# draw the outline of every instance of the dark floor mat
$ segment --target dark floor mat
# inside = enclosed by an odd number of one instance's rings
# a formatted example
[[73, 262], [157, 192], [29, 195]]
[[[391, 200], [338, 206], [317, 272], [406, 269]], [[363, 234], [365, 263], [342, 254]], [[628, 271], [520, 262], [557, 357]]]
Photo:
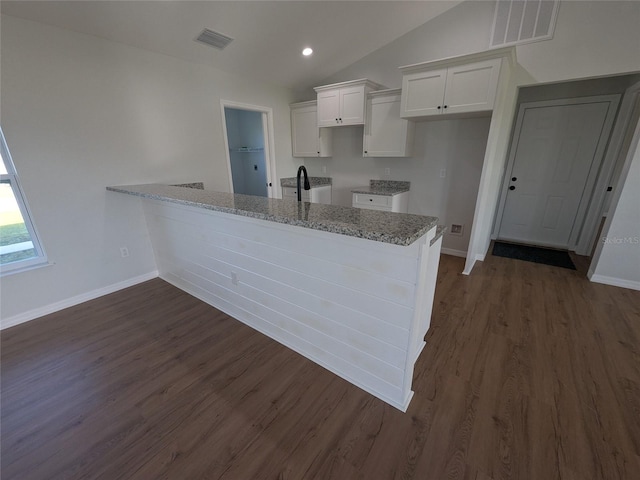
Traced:
[[499, 242], [494, 242], [492, 254], [495, 256], [510, 258], [537, 263], [577, 270], [571, 259], [568, 252], [543, 248], [514, 244]]

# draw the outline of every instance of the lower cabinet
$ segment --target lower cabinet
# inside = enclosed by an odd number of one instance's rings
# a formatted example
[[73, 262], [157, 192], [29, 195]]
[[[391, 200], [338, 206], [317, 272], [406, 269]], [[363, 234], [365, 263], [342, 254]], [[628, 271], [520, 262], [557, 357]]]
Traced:
[[[303, 188], [301, 195], [302, 201], [314, 203], [331, 204], [332, 196], [332, 189], [331, 185], [325, 185], [313, 187], [309, 190], [304, 190]], [[297, 187], [282, 187], [282, 199], [297, 200]]]
[[403, 213], [408, 213], [408, 202], [409, 192], [403, 192], [398, 194], [390, 195], [364, 194], [360, 193], [353, 193], [352, 200], [352, 207], [358, 208]]

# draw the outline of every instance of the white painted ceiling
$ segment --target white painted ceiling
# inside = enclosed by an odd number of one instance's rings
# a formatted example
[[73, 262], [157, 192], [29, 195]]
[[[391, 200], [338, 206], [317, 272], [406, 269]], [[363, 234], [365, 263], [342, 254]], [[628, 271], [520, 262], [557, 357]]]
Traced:
[[[316, 85], [324, 79], [458, 4], [456, 0], [434, 1], [430, 0], [414, 1], [312, 1], [191, 1], [187, 0], [155, 1], [112, 0], [108, 1], [1, 1], [2, 13], [104, 38], [110, 40], [259, 79], [266, 82], [300, 90]], [[234, 38], [233, 42], [222, 51], [198, 43], [193, 40], [206, 27]], [[312, 57], [302, 57], [301, 49], [310, 45], [314, 50]]]

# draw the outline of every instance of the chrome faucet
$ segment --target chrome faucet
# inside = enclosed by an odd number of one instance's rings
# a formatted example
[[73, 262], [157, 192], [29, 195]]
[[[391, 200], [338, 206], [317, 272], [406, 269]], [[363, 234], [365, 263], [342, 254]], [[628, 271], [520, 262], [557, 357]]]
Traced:
[[301, 187], [301, 174], [304, 174], [304, 190], [310, 190], [310, 185], [307, 172], [305, 166], [300, 166], [297, 172], [297, 198], [298, 202], [302, 202]]

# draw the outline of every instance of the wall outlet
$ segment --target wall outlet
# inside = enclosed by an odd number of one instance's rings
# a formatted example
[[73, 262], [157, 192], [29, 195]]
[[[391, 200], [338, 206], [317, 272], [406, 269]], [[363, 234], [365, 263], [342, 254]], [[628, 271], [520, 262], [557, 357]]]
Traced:
[[127, 247], [120, 247], [120, 249], [121, 257], [124, 258], [129, 257], [129, 252]]
[[387, 177], [388, 176], [392, 173], [391, 172], [390, 168], [385, 168], [384, 173]]
[[464, 226], [461, 224], [453, 224], [450, 226], [449, 233], [452, 235], [462, 236]]
[[327, 168], [324, 164], [322, 167], [322, 173], [325, 174], [327, 173]]
[[444, 168], [440, 170], [440, 178], [445, 178], [446, 176], [446, 169]]
[[239, 280], [236, 272], [231, 272], [231, 280], [233, 285], [238, 285]]

